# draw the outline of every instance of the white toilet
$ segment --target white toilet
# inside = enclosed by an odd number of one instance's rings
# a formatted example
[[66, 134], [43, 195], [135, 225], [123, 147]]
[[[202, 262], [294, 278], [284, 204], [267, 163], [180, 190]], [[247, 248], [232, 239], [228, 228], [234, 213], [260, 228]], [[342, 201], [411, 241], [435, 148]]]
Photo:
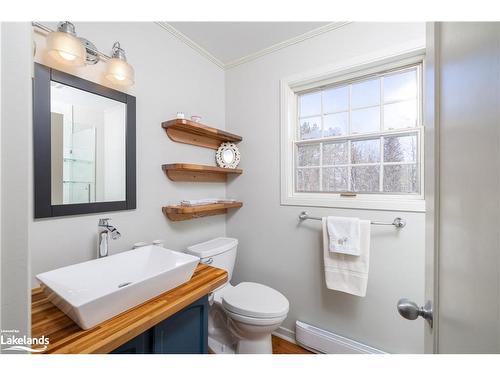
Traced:
[[201, 262], [226, 270], [228, 274], [228, 282], [214, 291], [210, 296], [210, 307], [208, 327], [209, 331], [209, 347], [211, 351], [222, 354], [226, 353], [271, 354], [272, 350], [271, 333], [279, 327], [286, 317], [289, 309], [289, 302], [281, 293], [267, 286], [251, 282], [243, 282], [235, 286], [230, 285], [237, 250], [238, 240], [233, 238], [226, 238], [220, 237], [188, 247], [186, 252], [201, 258]]

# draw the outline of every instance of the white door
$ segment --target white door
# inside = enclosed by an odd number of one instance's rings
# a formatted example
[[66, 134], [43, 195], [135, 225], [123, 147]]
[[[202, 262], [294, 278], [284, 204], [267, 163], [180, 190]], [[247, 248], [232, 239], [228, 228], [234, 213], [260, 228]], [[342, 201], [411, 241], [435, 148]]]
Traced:
[[[439, 269], [439, 278], [434, 278], [434, 289], [439, 288], [438, 315], [434, 312], [434, 322], [438, 321], [438, 331], [434, 330], [438, 345], [434, 344], [434, 351], [441, 353], [500, 353], [500, 270], [499, 263], [500, 193], [500, 22], [442, 22], [434, 28], [434, 36], [439, 64], [437, 78], [436, 112], [439, 120], [439, 135], [435, 138], [440, 151], [435, 157], [439, 179], [437, 185], [439, 192], [437, 216], [439, 224], [434, 234], [438, 247], [439, 261], [434, 263], [434, 267]], [[426, 214], [431, 217], [432, 211]]]
[[439, 36], [439, 23], [428, 23], [426, 29], [426, 55], [424, 63], [424, 107], [425, 147], [425, 195], [426, 203], [425, 226], [425, 286], [424, 301], [414, 301], [411, 296], [403, 296], [398, 303], [398, 310], [402, 318], [412, 320], [425, 319], [424, 330], [424, 353], [437, 353], [437, 339], [436, 315], [438, 302], [437, 297], [437, 257], [437, 243], [436, 239], [438, 234], [437, 221], [437, 214], [439, 205], [438, 186], [439, 177], [438, 164], [438, 120], [437, 112], [439, 96], [438, 85], [439, 61], [436, 57], [438, 52], [436, 40]]
[[439, 68], [438, 49], [439, 23], [428, 22], [426, 28], [426, 52], [424, 80], [424, 110], [425, 132], [425, 186], [426, 208], [426, 223], [425, 230], [426, 234], [425, 249], [426, 264], [425, 271], [425, 307], [431, 315], [427, 317], [427, 322], [424, 326], [424, 351], [429, 354], [437, 352], [437, 315], [438, 309], [437, 274], [438, 270], [437, 263], [438, 214], [439, 202], [438, 186], [439, 178], [439, 149], [438, 116], [439, 94]]

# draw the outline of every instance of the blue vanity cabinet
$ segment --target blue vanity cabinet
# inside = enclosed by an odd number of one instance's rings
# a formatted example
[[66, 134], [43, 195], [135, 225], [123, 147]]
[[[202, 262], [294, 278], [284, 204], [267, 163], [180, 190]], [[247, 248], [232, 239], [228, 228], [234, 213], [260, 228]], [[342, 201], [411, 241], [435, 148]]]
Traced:
[[160, 323], [153, 328], [153, 352], [156, 354], [201, 354], [208, 353], [208, 299], [205, 295], [205, 297], [193, 303], [184, 309]]
[[114, 350], [111, 354], [208, 354], [208, 297], [204, 296], [170, 317], [138, 336]]
[[121, 346], [110, 353], [111, 354], [151, 354], [152, 338], [150, 330], [149, 330], [139, 335]]

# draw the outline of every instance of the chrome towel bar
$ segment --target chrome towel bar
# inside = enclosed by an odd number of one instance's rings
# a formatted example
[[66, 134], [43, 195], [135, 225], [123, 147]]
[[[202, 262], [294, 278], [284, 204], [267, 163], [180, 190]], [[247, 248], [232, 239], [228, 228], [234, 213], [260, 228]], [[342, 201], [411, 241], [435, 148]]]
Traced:
[[[404, 227], [406, 226], [406, 222], [403, 218], [397, 217], [396, 217], [392, 223], [385, 222], [371, 221], [372, 226], [373, 225], [391, 225], [399, 229]], [[322, 220], [322, 218], [320, 217], [311, 216], [305, 211], [304, 211], [299, 214], [299, 219], [300, 221], [309, 220]]]

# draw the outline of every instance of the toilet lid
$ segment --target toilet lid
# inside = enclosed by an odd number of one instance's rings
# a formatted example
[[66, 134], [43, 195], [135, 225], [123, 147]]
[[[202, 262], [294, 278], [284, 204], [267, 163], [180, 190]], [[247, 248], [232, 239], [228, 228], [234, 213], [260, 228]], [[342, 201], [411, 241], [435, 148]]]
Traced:
[[236, 314], [258, 318], [268, 318], [284, 316], [288, 313], [289, 303], [285, 296], [279, 292], [267, 286], [261, 284], [250, 282], [243, 282], [224, 293], [222, 297], [222, 304], [224, 308]]

